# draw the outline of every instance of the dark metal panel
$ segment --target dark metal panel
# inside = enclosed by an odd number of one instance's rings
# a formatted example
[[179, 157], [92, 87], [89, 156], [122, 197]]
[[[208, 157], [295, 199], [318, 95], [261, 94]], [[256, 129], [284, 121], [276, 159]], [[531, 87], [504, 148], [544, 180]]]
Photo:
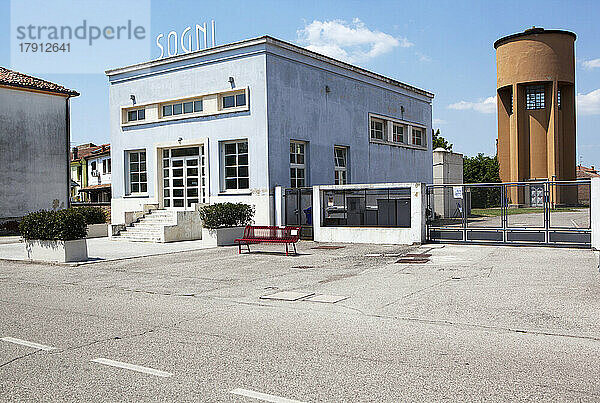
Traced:
[[549, 232], [549, 242], [566, 243], [591, 243], [591, 233], [581, 232], [577, 232], [558, 231], [554, 232]]
[[497, 231], [475, 230], [467, 231], [467, 239], [474, 241], [494, 241], [499, 242], [503, 241], [503, 235], [502, 231]]
[[507, 241], [512, 242], [532, 242], [545, 243], [545, 235], [544, 231], [513, 231], [507, 230]]
[[433, 240], [444, 240], [463, 241], [463, 230], [444, 230], [442, 231], [434, 229], [430, 231], [430, 238]]

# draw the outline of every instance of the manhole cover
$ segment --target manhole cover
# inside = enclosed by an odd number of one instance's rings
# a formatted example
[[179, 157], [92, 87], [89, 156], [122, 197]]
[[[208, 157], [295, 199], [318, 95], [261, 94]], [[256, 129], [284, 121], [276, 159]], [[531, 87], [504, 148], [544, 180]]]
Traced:
[[407, 258], [400, 258], [400, 259], [396, 261], [396, 263], [409, 264], [421, 264], [429, 262], [429, 259], [425, 259]]
[[336, 246], [322, 245], [320, 246], [314, 247], [311, 249], [322, 249], [333, 250], [338, 249], [345, 248], [345, 246]]
[[333, 304], [346, 299], [350, 297], [347, 296], [333, 295], [316, 295], [305, 299], [305, 301], [317, 302], [324, 303], [329, 303]]
[[293, 291], [283, 291], [268, 295], [262, 296], [261, 295], [260, 299], [282, 300], [289, 301], [294, 301], [314, 295], [314, 293], [299, 292]]
[[417, 253], [409, 253], [402, 256], [405, 257], [422, 258], [428, 258], [432, 256], [431, 254], [427, 253], [415, 254]]

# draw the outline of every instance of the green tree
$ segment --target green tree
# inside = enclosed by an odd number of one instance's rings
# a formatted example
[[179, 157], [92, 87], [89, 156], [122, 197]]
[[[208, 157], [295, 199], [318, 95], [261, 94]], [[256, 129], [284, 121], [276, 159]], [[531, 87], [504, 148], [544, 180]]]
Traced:
[[[499, 164], [496, 156], [493, 157], [485, 156], [482, 152], [473, 157], [465, 157], [463, 161], [463, 177], [464, 183], [496, 183], [501, 182], [499, 174]], [[471, 203], [471, 208], [483, 208], [496, 207], [500, 206], [500, 188], [492, 186], [490, 187], [470, 187]]]
[[445, 138], [440, 135], [440, 130], [439, 128], [436, 130], [432, 129], [432, 141], [433, 149], [440, 148], [442, 148], [449, 151], [452, 151], [453, 144], [449, 143]]

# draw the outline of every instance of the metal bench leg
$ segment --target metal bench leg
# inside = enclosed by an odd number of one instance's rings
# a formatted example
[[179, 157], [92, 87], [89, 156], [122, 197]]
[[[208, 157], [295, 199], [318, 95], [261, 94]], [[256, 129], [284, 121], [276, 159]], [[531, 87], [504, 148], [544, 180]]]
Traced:
[[286, 250], [286, 256], [288, 256], [288, 244], [287, 243], [285, 244]]
[[241, 254], [241, 242], [239, 242], [238, 245], [238, 254]]
[[247, 245], [248, 253], [252, 252], [250, 250], [249, 243], [245, 244]]
[[295, 243], [292, 243], [294, 251], [294, 254], [297, 255], [296, 246], [295, 248]]

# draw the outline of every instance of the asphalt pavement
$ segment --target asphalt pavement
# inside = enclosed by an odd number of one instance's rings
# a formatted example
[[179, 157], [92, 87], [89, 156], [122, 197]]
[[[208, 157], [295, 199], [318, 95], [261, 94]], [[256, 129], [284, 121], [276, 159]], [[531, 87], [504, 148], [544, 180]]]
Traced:
[[[477, 400], [529, 400], [600, 401], [600, 276], [597, 257], [591, 250], [554, 248], [459, 245], [411, 246], [346, 245], [337, 249], [313, 249], [320, 244], [300, 242], [298, 256], [285, 257], [279, 245], [256, 245], [252, 254], [238, 255], [235, 246], [95, 263], [76, 267], [0, 261], [0, 401], [250, 401], [293, 402]], [[291, 300], [268, 299], [280, 295]], [[314, 302], [329, 299], [336, 303]]]

